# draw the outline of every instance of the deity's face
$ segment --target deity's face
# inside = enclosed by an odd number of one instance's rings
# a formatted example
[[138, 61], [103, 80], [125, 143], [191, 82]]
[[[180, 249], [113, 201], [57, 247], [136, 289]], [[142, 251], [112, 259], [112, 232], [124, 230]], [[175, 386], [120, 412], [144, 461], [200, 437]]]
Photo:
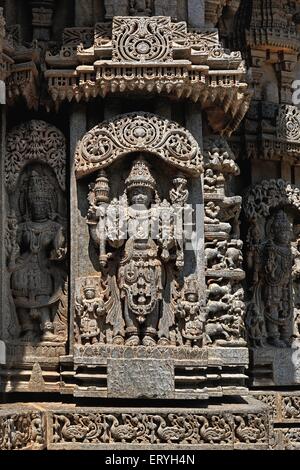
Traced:
[[288, 245], [291, 239], [291, 232], [288, 227], [285, 228], [280, 229], [282, 230], [278, 230], [274, 231], [274, 239], [275, 243], [282, 245]]
[[44, 200], [40, 199], [38, 197], [35, 199], [31, 199], [29, 204], [30, 208], [31, 219], [34, 221], [42, 221], [48, 219], [48, 209], [47, 204]]
[[188, 293], [187, 293], [185, 297], [188, 302], [194, 303], [198, 301], [198, 295], [199, 294], [190, 292]]
[[146, 208], [150, 208], [149, 207], [153, 198], [153, 193], [151, 189], [147, 187], [141, 186], [137, 186], [130, 189], [129, 194], [129, 200], [132, 206], [133, 205], [142, 205], [146, 207]]
[[89, 290], [88, 288], [85, 292], [85, 295], [86, 299], [91, 300], [95, 298], [95, 290], [91, 288]]

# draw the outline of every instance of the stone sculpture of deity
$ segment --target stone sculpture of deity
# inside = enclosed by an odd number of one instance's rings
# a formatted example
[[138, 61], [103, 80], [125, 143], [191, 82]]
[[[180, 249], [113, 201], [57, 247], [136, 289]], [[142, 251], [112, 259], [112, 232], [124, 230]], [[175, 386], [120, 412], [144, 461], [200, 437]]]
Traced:
[[205, 323], [206, 317], [204, 311], [201, 307], [201, 304], [199, 300], [199, 290], [197, 278], [194, 276], [190, 276], [186, 281], [182, 298], [178, 299], [176, 311], [178, 319], [178, 324], [182, 340], [184, 344], [190, 347], [199, 347], [203, 345], [203, 340], [207, 339], [204, 331], [205, 329]]
[[79, 336], [82, 344], [87, 344], [104, 343], [106, 338], [105, 317], [106, 311], [103, 296], [97, 296], [97, 287], [93, 280], [87, 279], [83, 287], [83, 296], [76, 299], [76, 311], [79, 318]]
[[289, 345], [291, 334], [291, 324], [293, 312], [292, 295], [292, 270], [293, 262], [291, 246], [291, 225], [284, 211], [278, 211], [271, 221], [270, 232], [269, 238], [263, 245], [261, 249], [261, 262], [262, 260], [261, 272], [263, 280], [262, 295], [268, 342], [277, 347], [285, 347]]
[[[180, 199], [183, 207], [187, 199], [186, 180], [183, 175], [174, 178], [174, 192], [180, 184], [184, 191], [182, 197], [171, 198], [171, 203], [166, 200], [161, 200], [158, 193], [156, 181], [151, 172], [148, 162], [141, 156], [133, 162], [129, 175], [125, 181], [125, 190], [119, 199], [112, 199], [109, 203], [109, 180], [102, 171], [98, 177], [89, 196], [90, 205], [88, 220], [91, 235], [99, 248], [99, 262], [103, 280], [110, 272], [107, 283], [111, 288], [111, 293], [114, 300], [114, 311], [107, 312], [108, 318], [114, 317], [112, 323], [121, 325], [123, 320], [125, 328], [125, 344], [132, 346], [151, 346], [157, 343], [166, 344], [170, 342], [169, 331], [175, 320], [175, 313], [166, 302], [163, 293], [163, 286], [171, 282], [171, 270], [181, 270], [184, 264], [183, 251], [183, 241], [175, 230], [174, 217], [175, 211], [180, 209]], [[121, 312], [122, 319], [116, 317], [116, 312]], [[118, 335], [123, 336], [120, 327]], [[121, 307], [117, 308], [116, 298]]]
[[252, 257], [248, 264], [253, 267], [253, 297], [248, 306], [248, 311], [246, 321], [249, 338], [254, 346], [264, 346], [266, 341], [274, 347], [282, 348], [290, 346], [293, 329], [293, 292], [292, 279], [293, 257], [291, 243], [292, 232], [290, 222], [284, 210], [279, 210], [266, 222], [266, 239], [260, 242], [258, 227], [254, 226], [250, 234], [253, 239]]
[[63, 227], [56, 219], [57, 194], [54, 187], [46, 175], [41, 174], [33, 169], [25, 180], [19, 201], [24, 207], [24, 220], [15, 225], [15, 232], [11, 242], [12, 248], [9, 263], [9, 270], [11, 274], [11, 288], [21, 331], [21, 338], [28, 341], [56, 341], [53, 322], [58, 303], [61, 295], [64, 282], [64, 275], [59, 263], [65, 257], [65, 239]]

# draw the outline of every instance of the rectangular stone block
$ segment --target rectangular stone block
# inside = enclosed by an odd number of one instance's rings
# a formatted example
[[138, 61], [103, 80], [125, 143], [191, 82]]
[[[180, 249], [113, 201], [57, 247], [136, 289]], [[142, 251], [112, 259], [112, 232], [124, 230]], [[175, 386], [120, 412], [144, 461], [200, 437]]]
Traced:
[[162, 399], [169, 398], [174, 398], [175, 394], [174, 375], [174, 366], [173, 361], [167, 360], [128, 359], [108, 359], [107, 370], [108, 397], [113, 398], [158, 398]]

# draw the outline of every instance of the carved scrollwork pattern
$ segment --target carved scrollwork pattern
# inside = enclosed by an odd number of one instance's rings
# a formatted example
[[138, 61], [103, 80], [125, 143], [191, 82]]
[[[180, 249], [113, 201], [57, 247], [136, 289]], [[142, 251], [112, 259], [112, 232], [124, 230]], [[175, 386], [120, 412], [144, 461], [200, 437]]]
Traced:
[[171, 20], [167, 17], [162, 17], [158, 19], [146, 18], [134, 18], [125, 20], [121, 17], [114, 18], [113, 43], [113, 61], [118, 62], [159, 62], [172, 61], [172, 39]]
[[190, 413], [145, 414], [141, 413], [92, 413], [83, 411], [76, 413], [54, 413], [53, 418], [53, 442], [57, 444], [71, 442], [94, 443], [111, 444], [115, 443], [156, 444], [183, 444], [190, 445], [197, 444], [222, 445], [226, 444], [231, 445], [235, 442], [245, 443], [267, 443], [267, 431], [268, 425], [266, 416], [260, 415], [242, 415], [238, 416], [228, 415], [215, 415], [211, 414], [201, 415]]
[[7, 147], [5, 163], [5, 180], [8, 191], [13, 191], [17, 183], [18, 178], [23, 168], [30, 162], [39, 161], [48, 164], [53, 170], [56, 176], [61, 189], [65, 191], [65, 162], [66, 148], [65, 139], [62, 133], [56, 128], [43, 121], [32, 120], [15, 128], [8, 134], [7, 141]]
[[17, 450], [35, 447], [42, 447], [45, 439], [44, 432], [44, 424], [42, 414], [33, 412], [29, 413], [24, 412], [20, 414], [15, 414], [0, 416], [0, 450]]
[[299, 144], [300, 138], [300, 112], [298, 107], [290, 105], [281, 105], [277, 119], [278, 138], [291, 142], [298, 142]]
[[176, 123], [171, 121], [163, 120], [157, 116], [152, 114], [140, 112], [141, 113], [132, 113], [120, 116], [111, 121], [102, 123], [101, 125], [95, 127], [85, 135], [77, 147], [76, 160], [76, 173], [79, 178], [109, 165], [116, 159], [130, 152], [145, 151], [159, 156], [166, 161], [179, 168], [183, 168], [195, 175], [199, 175], [202, 170], [202, 157], [197, 142], [189, 132]]
[[296, 209], [300, 210], [300, 191], [299, 187], [290, 184], [281, 179], [276, 180], [272, 179], [262, 181], [261, 183], [251, 187], [247, 190], [244, 196], [244, 212], [248, 220], [254, 220], [259, 217], [265, 218], [269, 216], [271, 210], [277, 207], [289, 205], [294, 207]]
[[256, 442], [262, 442], [267, 441], [268, 437], [267, 429], [266, 416], [253, 415], [239, 416], [235, 416], [234, 420], [236, 425], [235, 430], [235, 436], [240, 442], [244, 442], [250, 444]]
[[300, 419], [300, 396], [284, 396], [286, 397], [282, 397], [282, 415], [284, 419], [288, 419], [291, 420], [296, 419]]

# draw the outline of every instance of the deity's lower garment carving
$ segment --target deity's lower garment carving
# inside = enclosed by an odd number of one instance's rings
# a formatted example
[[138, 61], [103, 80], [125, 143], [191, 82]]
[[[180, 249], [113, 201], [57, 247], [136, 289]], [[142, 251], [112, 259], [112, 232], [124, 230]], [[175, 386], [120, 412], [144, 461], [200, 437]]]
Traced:
[[124, 313], [126, 325], [126, 333], [129, 338], [127, 344], [135, 345], [139, 343], [139, 331], [143, 331], [143, 344], [146, 345], [153, 343], [156, 335], [159, 316], [159, 302], [162, 298], [161, 291], [162, 291], [161, 276], [162, 267], [157, 255], [158, 250], [156, 244], [151, 240], [137, 240], [131, 239], [126, 242], [124, 256], [120, 264], [119, 273], [119, 283], [121, 299], [124, 299]]

